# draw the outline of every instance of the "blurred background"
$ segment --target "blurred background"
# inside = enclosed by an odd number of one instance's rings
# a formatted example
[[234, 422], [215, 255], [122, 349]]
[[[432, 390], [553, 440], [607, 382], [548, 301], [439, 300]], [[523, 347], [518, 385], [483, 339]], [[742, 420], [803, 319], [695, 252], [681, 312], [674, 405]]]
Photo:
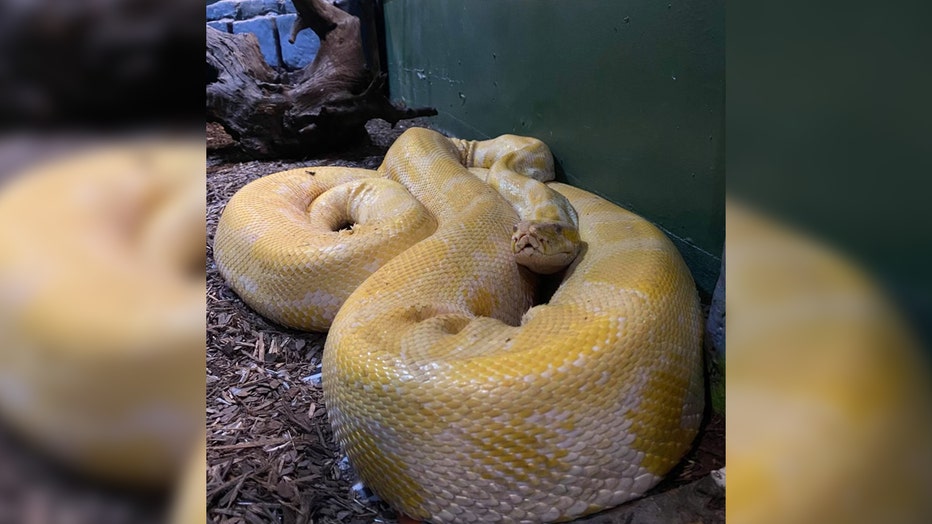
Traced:
[[[203, 91], [196, 79], [202, 76], [203, 6], [186, 0], [0, 1], [0, 258], [0, 523], [203, 522], [203, 452], [204, 331], [204, 170]], [[198, 494], [199, 511], [183, 514], [181, 479], [191, 469], [200, 471], [185, 484]]]
[[65, 126], [77, 129], [97, 129], [103, 126], [136, 127], [143, 125], [163, 126], [167, 124], [190, 123], [203, 114], [202, 96], [192, 79], [184, 77], [195, 70], [196, 54], [203, 41], [203, 6], [179, 0], [98, 0], [87, 2], [68, 0], [6, 0], [0, 4], [0, 107], [0, 121], [24, 127]]
[[736, 523], [787, 522], [929, 522], [932, 517], [932, 423], [932, 388], [930, 384], [932, 222], [929, 217], [930, 107], [927, 94], [932, 86], [932, 72], [920, 50], [929, 48], [930, 33], [924, 28], [929, 9], [917, 2], [890, 3], [730, 2], [727, 8], [727, 261], [729, 340], [727, 387], [727, 520]]

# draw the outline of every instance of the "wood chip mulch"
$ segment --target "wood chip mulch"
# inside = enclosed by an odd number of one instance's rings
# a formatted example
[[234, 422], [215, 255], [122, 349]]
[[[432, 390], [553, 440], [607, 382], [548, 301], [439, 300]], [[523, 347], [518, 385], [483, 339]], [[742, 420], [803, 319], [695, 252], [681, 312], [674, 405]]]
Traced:
[[[306, 159], [292, 162], [268, 161], [231, 162], [227, 153], [229, 141], [219, 129], [208, 127], [207, 206], [207, 477], [208, 522], [220, 523], [270, 523], [364, 524], [398, 522], [388, 505], [353, 487], [357, 480], [332, 436], [320, 387], [321, 357], [325, 335], [290, 330], [269, 322], [248, 308], [224, 283], [213, 262], [212, 243], [217, 221], [227, 201], [238, 189], [253, 179], [286, 169], [323, 165], [339, 165], [376, 169], [388, 147], [405, 128], [416, 126], [430, 127], [426, 118], [400, 122], [394, 130], [379, 120], [367, 125], [372, 142], [326, 158]], [[670, 489], [701, 477], [724, 464], [724, 421], [720, 418], [711, 420], [688, 459], [658, 489]]]

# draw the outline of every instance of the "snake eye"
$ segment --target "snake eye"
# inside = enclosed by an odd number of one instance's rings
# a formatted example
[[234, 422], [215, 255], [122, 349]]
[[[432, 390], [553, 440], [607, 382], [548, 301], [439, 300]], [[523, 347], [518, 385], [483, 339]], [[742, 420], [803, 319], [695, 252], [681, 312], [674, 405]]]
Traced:
[[513, 228], [513, 232], [517, 232], [518, 230], [517, 225], [514, 225]]

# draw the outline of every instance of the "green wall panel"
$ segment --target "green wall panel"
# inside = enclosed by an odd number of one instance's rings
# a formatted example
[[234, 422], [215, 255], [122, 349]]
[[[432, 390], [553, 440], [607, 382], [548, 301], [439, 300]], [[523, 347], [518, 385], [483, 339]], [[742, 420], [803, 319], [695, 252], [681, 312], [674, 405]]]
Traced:
[[550, 145], [561, 169], [560, 178], [603, 196], [642, 215], [664, 229], [678, 245], [702, 290], [710, 293], [718, 273], [724, 236], [724, 2], [703, 0], [689, 2], [561, 0], [385, 0], [384, 7], [391, 96], [413, 106], [434, 106], [439, 112], [433, 125], [460, 137], [478, 139], [509, 133], [536, 136]]

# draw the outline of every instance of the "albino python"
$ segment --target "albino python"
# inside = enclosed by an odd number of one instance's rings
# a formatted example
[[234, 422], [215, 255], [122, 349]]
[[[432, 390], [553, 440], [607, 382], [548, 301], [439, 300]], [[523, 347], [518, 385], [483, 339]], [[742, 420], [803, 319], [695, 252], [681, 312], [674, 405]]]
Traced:
[[[184, 469], [197, 468], [204, 479], [204, 337], [205, 189], [203, 140], [147, 136], [112, 144], [75, 145], [52, 160], [41, 161], [0, 184], [0, 425], [78, 474], [121, 486], [161, 490], [170, 486]], [[40, 498], [25, 504], [37, 514], [64, 515], [74, 503]], [[188, 498], [198, 494], [202, 516], [204, 491], [195, 484], [178, 495]], [[15, 477], [32, 489], [30, 475]], [[46, 154], [41, 141], [29, 152]]]
[[[233, 289], [255, 310], [282, 324], [307, 330], [329, 330], [323, 358], [323, 387], [333, 432], [365, 484], [407, 516], [438, 522], [547, 522], [567, 520], [624, 502], [649, 490], [681, 458], [696, 434], [703, 407], [699, 306], [693, 280], [672, 242], [647, 221], [593, 194], [562, 184], [536, 182], [523, 176], [553, 178], [552, 156], [544, 144], [531, 138], [507, 136], [479, 143], [450, 139], [427, 129], [409, 129], [391, 146], [378, 172], [343, 168], [306, 168], [279, 173], [250, 182], [231, 199], [219, 222], [214, 244], [217, 267]], [[549, 302], [534, 305], [534, 274], [516, 263], [516, 254], [543, 253], [541, 273], [574, 259]], [[572, 249], [557, 248], [551, 265], [548, 243], [577, 243]]]

